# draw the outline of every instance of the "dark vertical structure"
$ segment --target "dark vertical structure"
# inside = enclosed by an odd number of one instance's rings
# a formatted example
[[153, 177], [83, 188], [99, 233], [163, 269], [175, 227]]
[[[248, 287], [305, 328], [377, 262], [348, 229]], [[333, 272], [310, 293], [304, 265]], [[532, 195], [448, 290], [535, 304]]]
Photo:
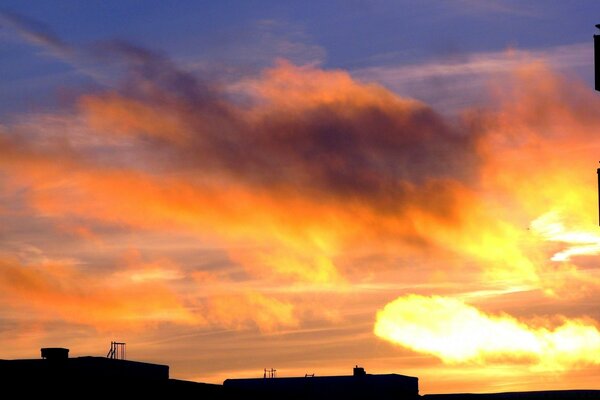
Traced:
[[[594, 35], [594, 85], [596, 90], [600, 92], [600, 35]], [[598, 175], [598, 225], [600, 225], [600, 167], [595, 171]], [[600, 24], [596, 24], [596, 28], [600, 29]]]
[[[600, 91], [600, 35], [594, 35], [594, 58], [595, 80], [595, 89], [596, 91]], [[599, 29], [600, 29], [600, 23], [595, 26]]]
[[126, 343], [122, 342], [118, 342], [112, 341], [111, 343], [111, 347], [108, 353], [107, 354], [107, 358], [114, 359], [125, 360], [126, 356], [125, 355], [125, 349]]

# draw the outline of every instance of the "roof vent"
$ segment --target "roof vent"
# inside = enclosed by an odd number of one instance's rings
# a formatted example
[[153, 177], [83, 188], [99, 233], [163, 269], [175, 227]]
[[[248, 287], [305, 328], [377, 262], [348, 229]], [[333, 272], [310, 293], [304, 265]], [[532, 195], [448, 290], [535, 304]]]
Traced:
[[54, 360], [59, 360], [68, 359], [68, 357], [69, 349], [65, 348], [41, 348], [41, 356], [43, 359]]

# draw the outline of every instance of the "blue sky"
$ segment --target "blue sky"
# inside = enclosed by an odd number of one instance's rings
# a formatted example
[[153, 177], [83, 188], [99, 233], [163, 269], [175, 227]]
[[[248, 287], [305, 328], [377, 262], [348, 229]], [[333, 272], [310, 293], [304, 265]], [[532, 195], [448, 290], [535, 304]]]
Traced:
[[[341, 68], [352, 72], [380, 66], [392, 67], [428, 63], [460, 62], [473, 54], [500, 52], [509, 48], [529, 51], [549, 50], [555, 47], [590, 43], [600, 6], [596, 1], [472, 1], [466, 0], [428, 1], [330, 1], [308, 2], [270, 1], [180, 1], [167, 3], [160, 1], [92, 1], [83, 3], [78, 1], [45, 2], [41, 1], [4, 1], [1, 9], [28, 19], [31, 26], [53, 34], [71, 46], [88, 46], [114, 39], [123, 40], [165, 54], [187, 68], [209, 64], [244, 70], [272, 65], [274, 58], [283, 57], [299, 64], [316, 62], [325, 68]], [[4, 21], [0, 35], [0, 53], [2, 59], [0, 88], [3, 94], [0, 106], [0, 114], [17, 111], [25, 107], [51, 107], [61, 90], [69, 92], [92, 83], [90, 78], [77, 69], [23, 39]], [[590, 83], [592, 78], [589, 66], [573, 66], [573, 71]], [[404, 94], [420, 96], [418, 92]]]

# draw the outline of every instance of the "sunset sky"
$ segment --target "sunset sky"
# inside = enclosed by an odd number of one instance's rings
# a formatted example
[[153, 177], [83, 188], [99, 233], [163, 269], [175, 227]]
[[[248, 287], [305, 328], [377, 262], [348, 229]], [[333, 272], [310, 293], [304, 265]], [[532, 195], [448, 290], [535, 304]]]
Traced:
[[600, 1], [419, 0], [275, 1], [3, 1], [0, 15], [0, 358], [39, 358], [39, 347], [68, 347], [72, 356], [107, 354], [111, 339], [126, 342], [129, 359], [169, 364], [171, 377], [219, 384], [228, 377], [262, 377], [264, 368], [276, 368], [279, 376], [348, 375], [357, 363], [371, 373], [397, 373], [420, 377], [420, 393], [563, 389], [600, 389], [600, 242], [596, 174], [600, 153], [600, 93], [593, 90], [593, 35], [600, 18]]

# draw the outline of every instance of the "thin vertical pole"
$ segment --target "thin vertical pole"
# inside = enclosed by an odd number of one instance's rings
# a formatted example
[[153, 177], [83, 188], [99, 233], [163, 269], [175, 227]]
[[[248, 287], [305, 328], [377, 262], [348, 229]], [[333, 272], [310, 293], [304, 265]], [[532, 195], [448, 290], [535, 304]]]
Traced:
[[[600, 35], [594, 35], [594, 57], [595, 85], [595, 89], [596, 91], [600, 91]], [[599, 24], [595, 26], [600, 29], [600, 24]]]
[[598, 200], [599, 224], [600, 226], [600, 168], [597, 169], [598, 179]]

